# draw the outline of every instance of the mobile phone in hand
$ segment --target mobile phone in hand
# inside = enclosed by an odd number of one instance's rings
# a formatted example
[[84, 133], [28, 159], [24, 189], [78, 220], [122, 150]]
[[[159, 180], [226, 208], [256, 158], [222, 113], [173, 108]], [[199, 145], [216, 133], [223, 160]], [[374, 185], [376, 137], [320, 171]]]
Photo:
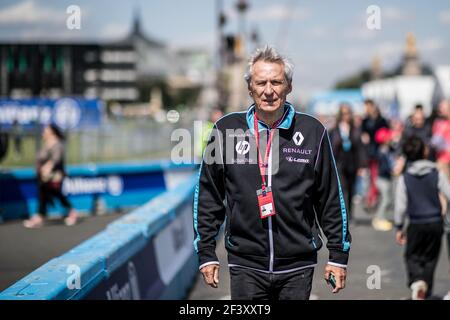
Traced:
[[334, 274], [330, 273], [330, 274], [327, 281], [332, 287], [334, 290], [336, 287], [336, 282]]

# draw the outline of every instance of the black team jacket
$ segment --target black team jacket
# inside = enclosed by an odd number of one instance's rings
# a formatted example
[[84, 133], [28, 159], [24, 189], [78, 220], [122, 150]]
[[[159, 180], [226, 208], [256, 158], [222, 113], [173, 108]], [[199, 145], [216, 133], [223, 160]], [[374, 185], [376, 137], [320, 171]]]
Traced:
[[276, 215], [261, 219], [256, 191], [261, 188], [262, 182], [257, 160], [256, 142], [254, 132], [254, 119], [255, 105], [250, 106], [247, 111], [227, 114], [215, 123], [206, 147], [199, 173], [199, 181], [196, 187], [194, 197], [194, 247], [198, 255], [200, 268], [206, 265], [219, 263], [215, 252], [216, 242], [222, 223], [226, 220], [225, 230], [225, 246], [228, 253], [228, 262], [230, 267], [240, 266], [265, 272], [282, 273], [314, 266], [317, 262], [317, 252], [322, 246], [321, 228], [327, 239], [327, 247], [329, 251], [329, 264], [345, 267], [348, 261], [351, 238], [348, 228], [348, 217], [327, 130], [316, 118], [297, 111], [287, 102], [284, 106], [285, 111], [276, 128], [270, 129], [263, 121], [258, 122], [262, 158], [264, 155], [270, 130], [275, 130], [268, 165], [266, 180], [272, 190]]

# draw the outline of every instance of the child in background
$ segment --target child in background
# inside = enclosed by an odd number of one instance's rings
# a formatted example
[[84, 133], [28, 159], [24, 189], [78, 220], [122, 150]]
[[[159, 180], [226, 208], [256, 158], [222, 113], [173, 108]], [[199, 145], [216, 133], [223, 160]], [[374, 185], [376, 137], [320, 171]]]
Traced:
[[395, 160], [394, 159], [394, 153], [390, 145], [392, 138], [392, 131], [387, 128], [380, 128], [375, 135], [375, 141], [379, 144], [378, 157], [378, 161], [379, 165], [378, 170], [378, 176], [376, 181], [376, 185], [379, 191], [380, 202], [375, 216], [372, 221], [372, 225], [375, 230], [382, 231], [392, 231], [393, 225], [387, 218], [387, 213], [392, 203], [392, 171], [394, 167]]
[[[448, 215], [446, 215], [445, 224], [445, 229], [447, 242], [448, 256], [450, 262], [450, 219]], [[447, 294], [443, 297], [443, 300], [450, 300], [450, 289]]]
[[[422, 300], [430, 296], [432, 292], [434, 273], [439, 256], [443, 231], [443, 216], [441, 204], [439, 197], [440, 193], [444, 194], [446, 198], [450, 200], [450, 185], [445, 175], [437, 169], [436, 164], [426, 159], [426, 148], [424, 142], [414, 135], [406, 140], [403, 146], [403, 152], [406, 158], [406, 170], [399, 178], [396, 190], [395, 207], [396, 242], [401, 245], [406, 244], [405, 259], [408, 278], [408, 285], [412, 291], [412, 300]], [[404, 222], [407, 215], [409, 222], [405, 234], [404, 227]]]

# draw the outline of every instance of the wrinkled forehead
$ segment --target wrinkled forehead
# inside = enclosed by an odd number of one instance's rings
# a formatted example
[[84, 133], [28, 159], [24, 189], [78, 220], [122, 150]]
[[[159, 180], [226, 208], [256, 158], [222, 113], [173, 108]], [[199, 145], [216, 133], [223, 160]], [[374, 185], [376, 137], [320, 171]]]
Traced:
[[277, 62], [263, 61], [261, 60], [256, 62], [253, 66], [252, 71], [252, 76], [255, 80], [260, 79], [281, 79], [281, 80], [285, 78], [284, 69], [284, 64], [281, 62]]

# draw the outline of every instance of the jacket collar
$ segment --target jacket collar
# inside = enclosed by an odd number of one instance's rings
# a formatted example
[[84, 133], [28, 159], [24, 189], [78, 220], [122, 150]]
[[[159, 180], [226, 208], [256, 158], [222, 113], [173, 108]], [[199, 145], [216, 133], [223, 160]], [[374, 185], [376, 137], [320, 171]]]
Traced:
[[[290, 129], [295, 114], [295, 110], [293, 106], [289, 103], [286, 102], [284, 105], [284, 109], [285, 109], [284, 113], [282, 117], [282, 121], [278, 124], [277, 128], [280, 129]], [[255, 108], [255, 104], [252, 104], [248, 109], [246, 116], [247, 122], [247, 124], [252, 134], [254, 134], [254, 124], [253, 126]], [[258, 121], [258, 131], [267, 130], [270, 128], [263, 121], [259, 120]]]

